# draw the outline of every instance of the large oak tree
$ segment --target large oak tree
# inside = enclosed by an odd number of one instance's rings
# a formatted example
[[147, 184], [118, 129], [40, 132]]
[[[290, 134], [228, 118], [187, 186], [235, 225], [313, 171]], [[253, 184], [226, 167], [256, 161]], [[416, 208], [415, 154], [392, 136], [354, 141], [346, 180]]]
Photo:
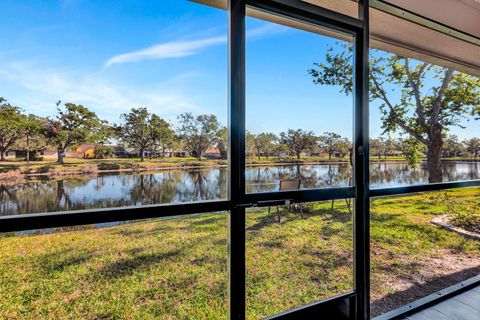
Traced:
[[347, 139], [336, 133], [332, 132], [325, 132], [323, 135], [319, 136], [318, 141], [320, 147], [328, 156], [330, 160], [336, 151], [343, 157], [348, 153], [351, 146], [351, 142]]
[[150, 151], [150, 156], [161, 150], [163, 155], [166, 148], [173, 148], [175, 141], [175, 137], [174, 132], [169, 123], [157, 115], [151, 113], [144, 107], [139, 108], [132, 108], [129, 113], [125, 113], [121, 115], [124, 124], [117, 126], [117, 134], [124, 143], [131, 147], [137, 148], [140, 154], [141, 162], [144, 161], [146, 148]]
[[[413, 138], [421, 144], [426, 145], [429, 176], [429, 182], [442, 182], [442, 175], [441, 156], [445, 136], [451, 127], [462, 127], [463, 120], [469, 117], [480, 118], [480, 79], [448, 68], [372, 49], [369, 69], [370, 101], [379, 101], [382, 114], [383, 129], [386, 133], [399, 132]], [[309, 70], [315, 84], [339, 86], [341, 92], [348, 94], [353, 93], [352, 58], [352, 47], [345, 46], [340, 50], [329, 49], [324, 62], [315, 63], [313, 68]]]
[[287, 147], [291, 154], [297, 155], [296, 156], [299, 160], [303, 151], [310, 150], [315, 147], [316, 141], [316, 137], [312, 131], [307, 131], [300, 129], [295, 130], [291, 129], [287, 129], [289, 131], [280, 133], [280, 142]]
[[204, 114], [196, 116], [188, 112], [182, 114], [178, 117], [179, 121], [178, 135], [183, 141], [186, 148], [199, 160], [200, 160], [203, 154], [208, 148], [208, 147], [216, 145], [219, 139], [220, 124], [216, 116], [212, 114]]
[[16, 142], [22, 138], [25, 121], [25, 115], [22, 114], [20, 108], [10, 105], [4, 98], [0, 97], [0, 160], [4, 161], [7, 152]]
[[261, 153], [265, 155], [267, 159], [272, 152], [273, 154], [273, 150], [275, 143], [278, 139], [278, 138], [275, 134], [267, 132], [268, 133], [262, 133], [254, 135], [253, 140], [258, 159], [260, 160]]
[[470, 138], [464, 142], [467, 152], [469, 152], [470, 155], [473, 156], [475, 161], [476, 161], [478, 156], [480, 153], [480, 139], [478, 138]]
[[98, 131], [101, 130], [101, 122], [95, 113], [82, 105], [77, 105], [73, 103], [64, 103], [64, 110], [60, 106], [62, 101], [57, 101], [57, 108], [58, 114], [54, 119], [48, 118], [47, 119], [44, 126], [42, 132], [49, 142], [57, 147], [57, 162], [63, 164], [66, 150], [72, 146], [94, 141], [91, 140], [98, 135]]

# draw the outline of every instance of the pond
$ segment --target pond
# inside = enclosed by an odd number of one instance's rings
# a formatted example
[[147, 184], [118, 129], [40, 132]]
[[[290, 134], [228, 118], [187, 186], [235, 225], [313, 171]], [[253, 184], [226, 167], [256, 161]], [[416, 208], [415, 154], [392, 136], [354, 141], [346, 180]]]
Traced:
[[[152, 173], [114, 173], [94, 175], [85, 175], [74, 178], [62, 179], [38, 178], [22, 183], [0, 185], [0, 215], [7, 215], [72, 210], [168, 203], [173, 203], [225, 199], [227, 194], [227, 168], [211, 168], [209, 169], [181, 170], [171, 170]], [[281, 180], [301, 177], [302, 188], [341, 187], [351, 185], [351, 171], [350, 164], [318, 164], [246, 167], [247, 192], [269, 192], [278, 190]], [[372, 163], [370, 177], [372, 188], [428, 183], [428, 176], [425, 165], [421, 163], [418, 169], [411, 169], [404, 163]], [[480, 163], [466, 162], [447, 162], [443, 164], [444, 181], [480, 179]]]

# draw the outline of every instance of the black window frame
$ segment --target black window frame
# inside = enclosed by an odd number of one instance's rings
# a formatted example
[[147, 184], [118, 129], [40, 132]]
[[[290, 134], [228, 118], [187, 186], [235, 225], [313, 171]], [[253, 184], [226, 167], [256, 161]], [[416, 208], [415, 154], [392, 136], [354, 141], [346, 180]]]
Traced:
[[[355, 202], [354, 219], [354, 287], [351, 292], [269, 317], [268, 319], [309, 319], [320, 315], [327, 319], [370, 319], [370, 233], [369, 218], [371, 197], [387, 196], [448, 189], [480, 186], [480, 179], [477, 180], [370, 189], [369, 182], [369, 127], [368, 104], [369, 0], [359, 0], [359, 18], [354, 18], [298, 0], [228, 0], [228, 83], [229, 143], [228, 196], [226, 200], [99, 209], [5, 216], [0, 216], [0, 233], [27, 230], [154, 218], [223, 211], [227, 211], [229, 220], [228, 261], [229, 266], [228, 287], [229, 304], [228, 319], [245, 319], [245, 272], [245, 220], [246, 208], [276, 204], [353, 198]], [[355, 82], [354, 101], [354, 186], [350, 187], [299, 190], [295, 191], [246, 194], [245, 187], [245, 20], [247, 7], [287, 17], [352, 35], [354, 40], [354, 78]], [[378, 318], [385, 319], [394, 319], [416, 311], [466, 288], [480, 283], [480, 276], [476, 279], [445, 294], [408, 305]]]

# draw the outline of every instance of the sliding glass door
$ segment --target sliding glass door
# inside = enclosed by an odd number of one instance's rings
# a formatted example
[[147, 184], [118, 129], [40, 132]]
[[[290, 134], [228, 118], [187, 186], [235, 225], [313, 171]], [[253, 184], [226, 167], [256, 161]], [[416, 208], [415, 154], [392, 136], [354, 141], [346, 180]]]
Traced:
[[[365, 51], [363, 21], [351, 18], [336, 19], [321, 7], [303, 2], [289, 3], [285, 1], [248, 1], [242, 5], [232, 1], [230, 11], [230, 90], [231, 166], [232, 178], [231, 193], [232, 209], [230, 222], [230, 317], [253, 319], [269, 317], [302, 318], [321, 313], [329, 314], [333, 317], [353, 317], [353, 309], [366, 314], [366, 288], [365, 211], [369, 199], [364, 195], [367, 185], [365, 130], [366, 120], [365, 87], [363, 62]], [[338, 53], [345, 59], [329, 70], [326, 66]], [[335, 81], [345, 84], [346, 90], [338, 90], [330, 85]], [[236, 300], [239, 291], [245, 300]]]

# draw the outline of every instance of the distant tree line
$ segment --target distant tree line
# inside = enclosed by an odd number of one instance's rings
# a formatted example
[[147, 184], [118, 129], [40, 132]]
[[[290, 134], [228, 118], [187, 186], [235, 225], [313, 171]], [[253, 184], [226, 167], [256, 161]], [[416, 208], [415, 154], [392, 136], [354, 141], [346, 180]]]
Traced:
[[260, 159], [262, 155], [268, 159], [269, 156], [275, 156], [279, 157], [285, 154], [292, 157], [301, 158], [302, 153], [310, 153], [310, 155], [318, 155], [322, 154], [327, 155], [330, 160], [335, 156], [342, 158], [349, 154], [352, 144], [351, 140], [333, 132], [326, 132], [318, 137], [311, 131], [307, 131], [300, 129], [289, 129], [285, 132], [281, 132], [278, 136], [273, 133], [268, 133], [252, 134], [248, 132], [246, 136], [247, 154], [251, 155], [255, 155]]
[[[413, 138], [399, 138], [395, 139], [382, 137], [370, 139], [370, 156], [375, 156], [380, 159], [396, 155], [404, 157], [409, 163], [413, 167], [428, 153], [428, 149]], [[460, 141], [456, 135], [447, 135], [444, 139], [441, 155], [442, 158], [466, 158], [468, 157], [477, 160], [480, 154], [480, 139], [475, 137]]]
[[[0, 159], [5, 161], [8, 150], [20, 150], [25, 151], [27, 161], [34, 160], [41, 151], [49, 147], [56, 149], [58, 163], [63, 163], [66, 151], [82, 144], [91, 144], [96, 145], [91, 156], [95, 158], [107, 158], [113, 156], [112, 142], [137, 150], [142, 162], [147, 152], [149, 157], [172, 155], [174, 150], [185, 150], [200, 160], [211, 146], [217, 148], [221, 157], [226, 159], [228, 151], [228, 129], [222, 126], [215, 115], [211, 114], [194, 115], [188, 112], [178, 115], [176, 127], [169, 122], [157, 115], [148, 111], [145, 107], [133, 108], [128, 112], [120, 115], [121, 123], [117, 124], [99, 119], [95, 113], [84, 106], [71, 103], [56, 102], [57, 112], [54, 117], [42, 117], [23, 113], [21, 109], [8, 103], [5, 99], [0, 97]], [[247, 155], [262, 158], [289, 156], [300, 159], [302, 155], [334, 157], [345, 158], [351, 150], [353, 144], [349, 139], [333, 132], [326, 132], [318, 136], [314, 132], [301, 129], [289, 129], [277, 135], [269, 132], [256, 134], [246, 133]], [[395, 155], [403, 156], [413, 167], [429, 150], [414, 138], [398, 139], [379, 137], [370, 140], [370, 154], [379, 158]], [[451, 135], [443, 138], [442, 157], [463, 157], [470, 156], [476, 160], [480, 153], [480, 138], [475, 138], [459, 141], [458, 137]]]

